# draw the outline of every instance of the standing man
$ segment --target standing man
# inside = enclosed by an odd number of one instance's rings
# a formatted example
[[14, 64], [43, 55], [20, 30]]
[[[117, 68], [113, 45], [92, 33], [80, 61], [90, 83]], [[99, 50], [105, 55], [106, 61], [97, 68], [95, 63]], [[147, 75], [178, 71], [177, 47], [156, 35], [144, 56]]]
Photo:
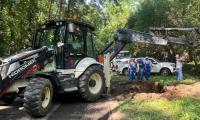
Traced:
[[135, 75], [137, 66], [137, 61], [136, 63], [135, 59], [131, 59], [129, 65], [128, 70], [129, 68], [129, 80], [132, 81], [135, 79]]
[[139, 69], [138, 72], [138, 80], [141, 81], [142, 81], [143, 77], [144, 71], [145, 66], [144, 61], [143, 59], [139, 59], [138, 64]]
[[150, 76], [151, 68], [152, 68], [152, 64], [150, 60], [149, 60], [147, 56], [145, 59], [145, 76], [146, 80], [149, 80]]
[[175, 59], [176, 57], [176, 66], [177, 76], [177, 80], [183, 80], [182, 65], [183, 67], [182, 63], [183, 65], [183, 58], [181, 58], [179, 54], [176, 54]]

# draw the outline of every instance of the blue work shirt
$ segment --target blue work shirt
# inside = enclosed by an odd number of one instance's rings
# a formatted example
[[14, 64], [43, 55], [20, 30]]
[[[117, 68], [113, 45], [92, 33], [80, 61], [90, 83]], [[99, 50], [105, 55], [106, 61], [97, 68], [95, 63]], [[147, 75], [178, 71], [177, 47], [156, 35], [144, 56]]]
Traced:
[[145, 68], [145, 64], [143, 60], [142, 59], [138, 61], [139, 67], [140, 68]]

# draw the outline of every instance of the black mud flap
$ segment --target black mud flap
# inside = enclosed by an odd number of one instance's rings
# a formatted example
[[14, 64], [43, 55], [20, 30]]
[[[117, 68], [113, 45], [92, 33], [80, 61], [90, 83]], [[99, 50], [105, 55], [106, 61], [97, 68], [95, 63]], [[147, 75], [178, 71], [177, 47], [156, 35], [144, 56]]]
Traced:
[[0, 74], [0, 92], [1, 94], [3, 90], [2, 89], [2, 78]]

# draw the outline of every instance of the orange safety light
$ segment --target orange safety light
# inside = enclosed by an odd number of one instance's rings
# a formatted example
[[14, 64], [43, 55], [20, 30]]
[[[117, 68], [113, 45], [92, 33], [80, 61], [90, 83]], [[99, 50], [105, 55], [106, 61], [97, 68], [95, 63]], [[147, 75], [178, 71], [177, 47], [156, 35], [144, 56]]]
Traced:
[[98, 62], [103, 63], [104, 61], [104, 56], [102, 55], [98, 55]]
[[78, 20], [78, 16], [74, 15], [73, 17], [72, 15], [72, 20], [77, 21]]
[[75, 63], [75, 62], [74, 58], [70, 57], [69, 61], [70, 65], [74, 65]]

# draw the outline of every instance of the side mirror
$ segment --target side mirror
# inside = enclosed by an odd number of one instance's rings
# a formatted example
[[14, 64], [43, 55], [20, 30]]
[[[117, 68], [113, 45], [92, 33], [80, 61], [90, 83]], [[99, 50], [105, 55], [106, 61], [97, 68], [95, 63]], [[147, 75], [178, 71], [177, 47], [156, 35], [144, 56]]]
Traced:
[[57, 45], [57, 47], [61, 47], [65, 45], [64, 44], [63, 42], [58, 42]]
[[68, 26], [68, 31], [71, 33], [75, 32], [75, 27], [74, 23], [69, 23]]

